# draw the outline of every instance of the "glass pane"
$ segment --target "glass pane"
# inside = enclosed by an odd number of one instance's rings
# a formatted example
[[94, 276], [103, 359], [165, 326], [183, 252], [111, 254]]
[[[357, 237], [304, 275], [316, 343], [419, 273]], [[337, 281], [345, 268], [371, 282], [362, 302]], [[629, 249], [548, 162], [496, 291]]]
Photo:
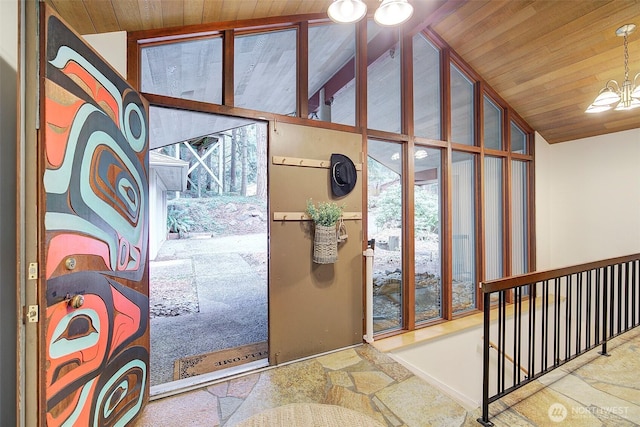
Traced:
[[324, 25], [309, 27], [309, 47], [308, 51], [309, 77], [309, 118], [348, 125], [355, 125], [355, 25]]
[[487, 97], [485, 95], [484, 100], [484, 146], [489, 149], [502, 150], [502, 109], [499, 107]]
[[468, 145], [474, 145], [474, 105], [473, 84], [455, 65], [451, 64], [451, 141], [456, 143]]
[[368, 146], [368, 239], [375, 239], [374, 271], [373, 276], [374, 286], [373, 297], [374, 332], [378, 332], [402, 328], [402, 322], [402, 166], [401, 145], [392, 143], [370, 140]]
[[413, 65], [414, 121], [414, 132], [416, 136], [441, 140], [441, 107], [440, 102], [441, 98], [440, 85], [440, 51], [434, 46], [422, 35], [418, 34], [413, 39]]
[[235, 37], [234, 78], [234, 102], [236, 107], [247, 108], [262, 111], [294, 116], [296, 115], [296, 30], [277, 31]]
[[441, 150], [416, 146], [414, 150], [415, 176], [414, 183], [415, 272], [415, 323], [442, 317], [441, 242], [441, 196], [442, 192], [441, 181]]
[[528, 175], [528, 163], [523, 161], [512, 161], [512, 183], [511, 181], [512, 212], [512, 275], [522, 274], [528, 272], [528, 247], [527, 243], [528, 229], [527, 214], [528, 210], [527, 201]]
[[150, 148], [152, 149], [185, 141], [213, 133], [219, 133], [255, 122], [252, 120], [229, 116], [224, 116], [178, 109], [150, 106], [149, 111], [149, 124]]
[[217, 37], [202, 40], [179, 42], [142, 48], [141, 55], [141, 91], [150, 93], [178, 98], [222, 104], [222, 38]]
[[511, 151], [514, 153], [529, 154], [528, 150], [527, 137], [526, 133], [519, 128], [514, 122], [512, 122], [510, 127], [511, 131]]
[[492, 157], [485, 157], [484, 162], [484, 178], [485, 240], [485, 280], [490, 280], [503, 277], [503, 199], [502, 195], [503, 183], [503, 159]]
[[[401, 131], [401, 58], [398, 37], [398, 29], [383, 28], [369, 41], [367, 50], [368, 56], [367, 83], [367, 112], [368, 128], [398, 133]], [[370, 20], [369, 27], [379, 27]]]
[[453, 152], [451, 173], [452, 179], [452, 299], [452, 308], [454, 314], [474, 309], [476, 306], [475, 231], [476, 208], [475, 203], [475, 155], [470, 153]]

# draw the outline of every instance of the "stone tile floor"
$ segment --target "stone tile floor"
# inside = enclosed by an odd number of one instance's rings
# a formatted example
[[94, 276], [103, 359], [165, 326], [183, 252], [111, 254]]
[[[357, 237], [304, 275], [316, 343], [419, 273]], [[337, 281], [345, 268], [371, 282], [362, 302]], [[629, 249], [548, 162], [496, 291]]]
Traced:
[[[480, 409], [467, 410], [446, 394], [413, 374], [385, 354], [366, 344], [357, 347], [254, 373], [189, 392], [150, 402], [135, 427], [210, 426], [231, 427], [261, 411], [292, 403], [321, 403], [341, 406], [361, 412], [391, 427], [455, 426], [460, 427], [480, 426], [476, 420], [480, 415]], [[639, 328], [609, 342], [610, 357], [599, 356], [595, 350], [542, 377], [490, 406], [491, 421], [498, 426], [640, 426], [640, 332]]]

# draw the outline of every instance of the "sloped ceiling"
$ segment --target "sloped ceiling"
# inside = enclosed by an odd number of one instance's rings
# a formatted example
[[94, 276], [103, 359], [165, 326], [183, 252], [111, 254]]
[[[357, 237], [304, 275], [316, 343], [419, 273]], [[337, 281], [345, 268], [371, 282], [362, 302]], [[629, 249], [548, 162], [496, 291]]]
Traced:
[[[620, 84], [624, 77], [623, 39], [615, 35], [615, 30], [624, 24], [635, 23], [639, 29], [628, 38], [630, 79], [640, 72], [640, 0], [474, 0], [470, 1], [444, 0], [409, 0], [417, 9], [411, 22], [404, 24], [413, 28], [420, 22], [426, 22], [522, 117], [550, 143], [555, 143], [640, 127], [640, 109], [620, 112], [611, 111], [594, 115], [583, 113], [608, 79], [616, 79]], [[126, 30], [131, 31], [216, 22], [324, 12], [332, 0], [48, 0], [54, 8], [78, 33], [85, 34]], [[366, 0], [371, 14], [379, 3], [374, 0]]]

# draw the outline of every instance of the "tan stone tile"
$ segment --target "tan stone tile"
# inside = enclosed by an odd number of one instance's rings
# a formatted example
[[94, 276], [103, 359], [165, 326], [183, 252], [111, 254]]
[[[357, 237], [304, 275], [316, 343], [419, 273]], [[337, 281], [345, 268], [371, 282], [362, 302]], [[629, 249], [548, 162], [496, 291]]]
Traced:
[[374, 396], [371, 400], [375, 408], [380, 411], [386, 420], [388, 425], [395, 427], [400, 427], [405, 424], [393, 414], [393, 412], [388, 409], [378, 398]]
[[359, 393], [354, 392], [343, 387], [336, 386], [332, 386], [328, 392], [323, 403], [341, 406], [360, 412], [384, 424], [385, 422], [384, 418], [381, 413], [376, 411], [372, 406], [369, 397]]
[[371, 345], [367, 344], [363, 344], [363, 345], [355, 348], [354, 350], [364, 359], [370, 362], [375, 365], [384, 363], [388, 363], [393, 362], [392, 358], [386, 354], [378, 350]]
[[360, 363], [362, 360], [358, 355], [353, 349], [349, 349], [337, 352], [315, 358], [316, 361], [322, 364], [325, 368], [333, 370], [337, 370], [346, 368], [353, 365]]
[[229, 385], [227, 395], [233, 397], [244, 398], [249, 395], [249, 394], [257, 382], [259, 378], [259, 374], [251, 374], [229, 381]]
[[325, 392], [329, 378], [321, 364], [312, 359], [307, 361], [299, 362], [265, 371], [259, 374], [259, 378], [252, 390], [243, 402], [225, 424], [232, 426], [264, 410], [292, 403], [316, 402], [320, 403], [324, 400]]
[[567, 397], [563, 394], [549, 388], [545, 388], [528, 397], [510, 406], [510, 410], [516, 413], [534, 425], [543, 426], [557, 425], [561, 422], [568, 426], [579, 426], [583, 427], [597, 426], [601, 426], [600, 421], [595, 417], [589, 414], [576, 413], [574, 409], [582, 407], [579, 403]]
[[392, 378], [382, 372], [372, 371], [366, 372], [355, 372], [351, 373], [357, 390], [358, 392], [369, 395], [375, 393], [393, 382]]
[[[588, 407], [612, 408], [611, 411], [616, 412], [621, 412], [619, 415], [623, 418], [630, 420], [636, 421], [640, 420], [640, 406], [632, 403], [626, 398], [633, 398], [632, 393], [624, 393], [624, 387], [620, 388], [612, 384], [609, 385], [609, 390], [614, 391], [615, 394], [608, 393], [601, 389], [593, 387], [592, 384], [585, 381], [577, 375], [572, 374], [564, 376], [549, 384], [547, 390], [552, 390], [565, 396], [570, 396], [573, 402], [571, 407], [567, 407], [571, 412], [582, 414]], [[606, 367], [600, 376], [606, 378]], [[633, 377], [634, 375], [627, 374], [627, 376]]]
[[348, 388], [355, 386], [351, 378], [347, 372], [343, 371], [329, 371], [328, 375], [332, 385], [334, 385]]
[[458, 426], [462, 424], [465, 418], [466, 410], [452, 399], [430, 385], [416, 377], [411, 377], [403, 382], [389, 386], [377, 393], [376, 396], [399, 418], [410, 427], [439, 426]]
[[186, 393], [175, 396], [151, 402], [146, 406], [141, 417], [134, 425], [136, 427], [174, 427], [178, 424], [184, 426], [196, 427], [213, 426], [220, 425], [218, 409], [218, 398], [212, 395], [203, 389]]

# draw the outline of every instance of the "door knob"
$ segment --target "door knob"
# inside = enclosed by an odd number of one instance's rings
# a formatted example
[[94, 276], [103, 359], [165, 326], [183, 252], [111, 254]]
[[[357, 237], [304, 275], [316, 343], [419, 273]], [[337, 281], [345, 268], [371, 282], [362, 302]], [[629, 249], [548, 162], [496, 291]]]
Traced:
[[80, 308], [84, 303], [84, 296], [78, 294], [68, 298], [67, 301], [68, 305], [74, 308]]

